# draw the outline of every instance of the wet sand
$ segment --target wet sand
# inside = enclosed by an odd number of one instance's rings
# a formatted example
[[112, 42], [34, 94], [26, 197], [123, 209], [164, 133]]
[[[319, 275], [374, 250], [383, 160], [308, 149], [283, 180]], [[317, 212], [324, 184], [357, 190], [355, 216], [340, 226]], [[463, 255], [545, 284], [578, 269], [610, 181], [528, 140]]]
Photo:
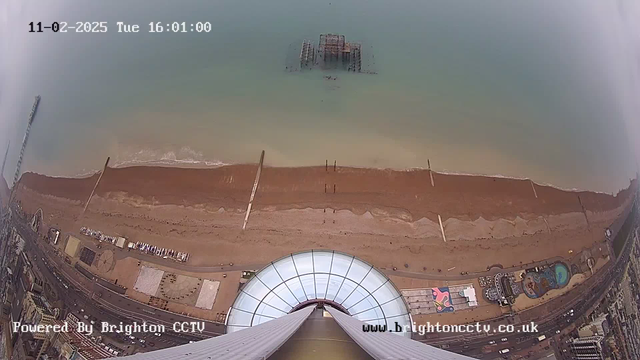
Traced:
[[[548, 186], [535, 185], [536, 198], [530, 181], [480, 176], [433, 174], [435, 186], [431, 186], [428, 170], [402, 171], [337, 167], [335, 173], [331, 165], [327, 171], [322, 167], [264, 168], [254, 206], [256, 210], [268, 208], [282, 209], [318, 208], [329, 207], [348, 210], [360, 215], [375, 207], [407, 220], [417, 220], [423, 217], [436, 221], [439, 213], [444, 220], [453, 217], [462, 220], [488, 219], [514, 219], [519, 216], [551, 215], [582, 211], [580, 201], [588, 211], [600, 212], [613, 209], [621, 205], [632, 189], [627, 189], [614, 196], [602, 193], [565, 191]], [[231, 165], [212, 169], [193, 169], [162, 167], [147, 167], [109, 168], [96, 192], [98, 196], [109, 197], [119, 193], [126, 193], [144, 203], [182, 205], [202, 205], [235, 209], [245, 209], [257, 170], [255, 165]], [[19, 183], [40, 193], [73, 200], [85, 201], [97, 179], [97, 175], [80, 179], [48, 177], [26, 172]]]
[[[624, 212], [637, 185], [636, 181], [615, 196], [600, 193], [566, 191], [546, 186], [535, 185], [535, 195], [530, 181], [477, 176], [434, 174], [434, 188], [427, 170], [402, 171], [350, 168], [332, 167], [264, 168], [247, 231], [240, 230], [255, 177], [256, 165], [233, 165], [212, 169], [191, 169], [152, 167], [111, 168], [107, 170], [86, 214], [81, 219], [82, 208], [98, 176], [81, 179], [55, 178], [29, 173], [22, 175], [18, 197], [26, 211], [33, 212], [39, 207], [44, 208], [46, 224], [60, 226], [64, 232], [78, 232], [80, 226], [87, 226], [128, 237], [131, 241], [141, 241], [192, 253], [190, 264], [196, 266], [210, 266], [222, 263], [249, 264], [266, 263], [289, 253], [315, 248], [326, 248], [356, 255], [381, 268], [397, 268], [417, 272], [434, 272], [455, 266], [457, 271], [484, 271], [488, 265], [501, 264], [507, 267], [577, 252], [604, 240], [604, 229]], [[437, 215], [442, 217], [448, 242], [442, 240]]]

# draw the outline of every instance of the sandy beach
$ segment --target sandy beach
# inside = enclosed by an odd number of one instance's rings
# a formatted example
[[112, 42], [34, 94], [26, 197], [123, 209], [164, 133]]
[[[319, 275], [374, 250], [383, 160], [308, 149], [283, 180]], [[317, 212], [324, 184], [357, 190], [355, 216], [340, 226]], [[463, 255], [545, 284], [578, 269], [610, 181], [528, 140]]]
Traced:
[[[637, 182], [614, 196], [600, 193], [563, 191], [549, 186], [532, 185], [531, 181], [477, 176], [433, 174], [434, 187], [427, 171], [398, 171], [334, 167], [264, 168], [247, 231], [241, 229], [256, 170], [256, 165], [233, 165], [210, 169], [190, 169], [159, 167], [108, 168], [85, 215], [81, 219], [82, 208], [94, 185], [97, 175], [82, 179], [56, 178], [30, 173], [22, 175], [17, 197], [28, 213], [43, 207], [46, 226], [59, 226], [64, 232], [77, 233], [82, 225], [128, 237], [132, 241], [141, 241], [192, 253], [190, 265], [209, 266], [232, 262], [238, 264], [264, 264], [288, 253], [315, 248], [325, 248], [342, 251], [358, 256], [381, 268], [394, 268], [417, 272], [431, 272], [456, 267], [456, 271], [482, 271], [492, 264], [511, 266], [575, 253], [604, 241], [603, 231], [627, 208]], [[448, 242], [443, 242], [437, 216], [442, 219]]]
[[[627, 199], [630, 188], [614, 196], [600, 193], [564, 191], [548, 186], [535, 185], [535, 194], [529, 180], [460, 175], [433, 174], [435, 186], [431, 186], [428, 170], [403, 171], [337, 167], [335, 172], [330, 164], [327, 172], [324, 167], [276, 168], [264, 167], [254, 206], [256, 210], [269, 209], [280, 210], [310, 208], [328, 208], [348, 210], [360, 215], [372, 209], [382, 210], [386, 215], [410, 221], [426, 218], [436, 221], [438, 213], [444, 219], [474, 220], [481, 217], [488, 220], [582, 212], [580, 201], [588, 211], [601, 212], [617, 208]], [[122, 193], [142, 204], [182, 205], [187, 206], [205, 205], [209, 208], [245, 209], [256, 172], [256, 165], [231, 165], [210, 169], [197, 169], [145, 166], [121, 168], [109, 168], [95, 194], [104, 198], [116, 198]], [[85, 201], [94, 185], [98, 175], [85, 178], [53, 178], [26, 172], [21, 178], [20, 185], [40, 193], [72, 200]]]

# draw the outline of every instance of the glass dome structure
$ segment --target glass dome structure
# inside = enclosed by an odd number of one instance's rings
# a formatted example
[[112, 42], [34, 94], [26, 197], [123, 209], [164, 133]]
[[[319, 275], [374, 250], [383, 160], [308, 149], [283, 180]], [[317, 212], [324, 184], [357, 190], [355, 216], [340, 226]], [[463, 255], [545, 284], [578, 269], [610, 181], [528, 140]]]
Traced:
[[[391, 329], [396, 329], [396, 322], [403, 327], [411, 324], [411, 318], [405, 301], [388, 277], [369, 264], [353, 256], [337, 252], [324, 250], [313, 250], [289, 255], [273, 262], [258, 272], [254, 276], [239, 292], [229, 312], [227, 319], [227, 333], [234, 332], [278, 318], [294, 311], [308, 304], [324, 302], [344, 312], [357, 319], [370, 324], [386, 325]], [[411, 337], [411, 331], [396, 334]]]

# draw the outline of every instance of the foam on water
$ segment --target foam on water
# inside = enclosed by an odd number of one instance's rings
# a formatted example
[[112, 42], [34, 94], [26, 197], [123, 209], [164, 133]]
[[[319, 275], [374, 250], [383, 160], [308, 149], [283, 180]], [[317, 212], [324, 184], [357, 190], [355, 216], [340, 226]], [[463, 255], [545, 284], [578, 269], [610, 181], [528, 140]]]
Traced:
[[140, 165], [151, 166], [155, 165], [160, 166], [169, 166], [212, 167], [217, 167], [227, 165], [226, 163], [216, 160], [212, 160], [206, 159], [202, 152], [196, 151], [186, 145], [176, 150], [170, 150], [145, 148], [133, 151], [130, 150], [118, 155], [113, 164], [115, 168], [127, 167]]

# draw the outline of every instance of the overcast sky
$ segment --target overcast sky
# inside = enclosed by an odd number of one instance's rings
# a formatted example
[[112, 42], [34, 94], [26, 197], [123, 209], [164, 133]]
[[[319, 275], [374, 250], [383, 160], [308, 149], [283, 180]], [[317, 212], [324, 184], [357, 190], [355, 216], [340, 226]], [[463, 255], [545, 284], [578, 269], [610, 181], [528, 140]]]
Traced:
[[624, 56], [626, 57], [629, 65], [629, 92], [626, 99], [630, 114], [626, 120], [629, 127], [631, 141], [634, 147], [637, 163], [640, 158], [640, 56], [640, 2], [632, 0], [618, 0], [619, 18], [612, 21], [619, 23], [621, 41], [624, 42], [623, 47], [627, 52]]

